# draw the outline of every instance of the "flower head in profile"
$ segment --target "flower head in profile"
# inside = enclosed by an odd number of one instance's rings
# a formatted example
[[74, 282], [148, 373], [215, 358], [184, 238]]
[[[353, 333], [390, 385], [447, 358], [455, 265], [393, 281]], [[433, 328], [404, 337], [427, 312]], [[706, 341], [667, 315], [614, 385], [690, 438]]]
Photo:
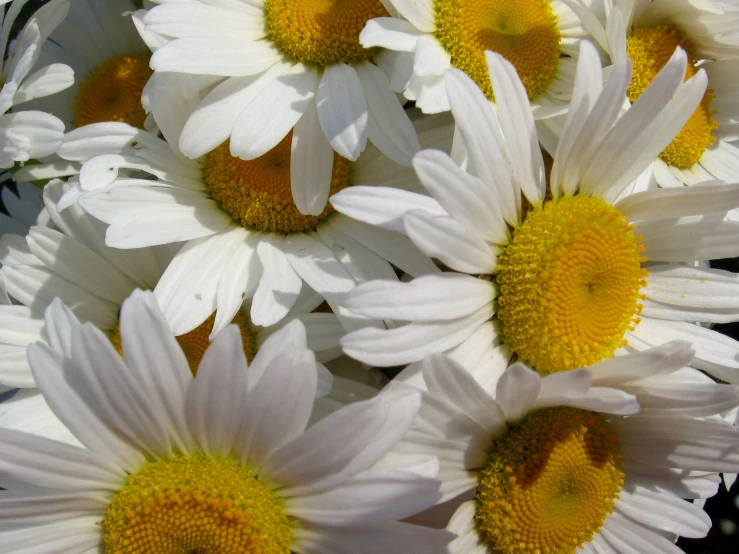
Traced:
[[450, 534], [395, 522], [425, 508], [438, 499], [437, 463], [432, 457], [382, 458], [403, 437], [419, 410], [420, 395], [402, 391], [342, 408], [306, 430], [317, 389], [316, 363], [300, 323], [289, 325], [247, 366], [238, 328], [228, 327], [205, 353], [195, 379], [150, 293], [137, 293], [123, 305], [121, 317], [123, 361], [104, 335], [89, 324], [72, 325], [61, 302], [50, 307], [49, 344], [32, 346], [29, 355], [36, 379], [52, 409], [85, 447], [77, 447], [16, 431], [0, 429], [2, 484], [13, 495], [0, 498], [0, 520], [14, 526], [0, 533], [5, 552], [103, 549], [109, 553], [181, 551], [211, 553], [324, 553], [331, 550], [365, 552], [429, 552], [449, 541]]
[[631, 76], [631, 62], [625, 58], [615, 66], [605, 86], [596, 49], [583, 41], [570, 112], [549, 173], [545, 169], [530, 108], [514, 67], [497, 54], [487, 53], [491, 79], [498, 91], [496, 111], [469, 78], [454, 68], [447, 73], [447, 85], [458, 130], [465, 150], [464, 171], [449, 155], [428, 149], [414, 157], [414, 168], [432, 197], [408, 193], [397, 203], [379, 201], [383, 191], [350, 188], [331, 198], [336, 209], [357, 219], [406, 232], [422, 251], [446, 264], [454, 272], [424, 277], [406, 284], [376, 282], [361, 285], [349, 294], [344, 306], [363, 315], [411, 321], [409, 325], [386, 331], [365, 329], [349, 334], [342, 342], [347, 353], [370, 364], [393, 365], [417, 361], [430, 351], [447, 351], [467, 341], [482, 363], [506, 364], [514, 353], [518, 359], [544, 374], [587, 366], [609, 357], [622, 347], [638, 350], [682, 337], [696, 344], [696, 365], [728, 381], [737, 381], [737, 345], [692, 322], [733, 321], [739, 314], [737, 275], [725, 271], [695, 267], [695, 261], [736, 256], [739, 225], [722, 219], [727, 211], [739, 205], [739, 184], [708, 183], [696, 188], [657, 189], [633, 194], [623, 194], [675, 135], [704, 94], [706, 79], [702, 70], [685, 83], [686, 54], [679, 49], [641, 97], [622, 115], [623, 98]]

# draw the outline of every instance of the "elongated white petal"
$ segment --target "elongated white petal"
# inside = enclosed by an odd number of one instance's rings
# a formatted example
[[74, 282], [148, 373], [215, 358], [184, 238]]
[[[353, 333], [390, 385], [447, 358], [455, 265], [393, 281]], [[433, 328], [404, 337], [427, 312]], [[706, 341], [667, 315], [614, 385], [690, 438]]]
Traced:
[[345, 353], [363, 362], [383, 367], [404, 364], [423, 359], [428, 353], [445, 351], [464, 341], [488, 319], [492, 316], [492, 306], [485, 306], [472, 314], [455, 320], [442, 322], [414, 323], [391, 330], [383, 330], [368, 328], [350, 333], [341, 339], [341, 343]]
[[417, 193], [389, 187], [362, 186], [348, 187], [331, 197], [331, 204], [339, 212], [357, 220], [391, 231], [405, 233], [403, 218], [406, 212], [416, 209], [420, 209], [437, 216], [447, 215], [446, 211], [433, 198]]
[[395, 94], [391, 91], [389, 81], [381, 69], [369, 62], [363, 62], [355, 67], [364, 91], [369, 115], [367, 129], [368, 139], [384, 154], [394, 161], [408, 167], [414, 154], [420, 150], [420, 145], [413, 125]]
[[440, 273], [416, 278], [408, 283], [381, 281], [374, 281], [360, 285], [352, 291], [342, 305], [353, 311], [370, 317], [412, 321], [437, 321], [452, 320], [469, 315], [493, 301], [496, 292], [491, 282], [453, 273]]
[[230, 150], [232, 155], [248, 160], [257, 158], [270, 150], [282, 140], [295, 125], [314, 100], [317, 82], [317, 71], [298, 63], [283, 73], [267, 82], [244, 108], [233, 124], [233, 130], [231, 134]]
[[291, 147], [290, 170], [291, 189], [294, 202], [301, 213], [308, 215], [320, 215], [324, 209], [329, 196], [334, 158], [333, 148], [326, 138], [318, 119], [318, 113], [315, 102], [310, 104], [303, 115], [294, 127]]
[[489, 241], [502, 245], [510, 242], [510, 235], [498, 204], [499, 199], [495, 197], [492, 190], [484, 184], [482, 180], [461, 170], [446, 153], [433, 150], [425, 150], [413, 157], [413, 166], [425, 188], [433, 195], [449, 214], [461, 222], [476, 229]]
[[484, 273], [489, 274], [493, 272], [497, 264], [497, 253], [495, 248], [485, 241], [484, 237], [473, 228], [468, 227], [452, 218], [443, 216], [431, 216], [419, 210], [414, 210], [407, 213], [404, 217], [404, 221], [409, 237], [427, 255], [438, 259], [456, 271], [474, 274]]
[[316, 92], [316, 101], [319, 121], [324, 132], [335, 151], [342, 156], [351, 160], [356, 160], [365, 148], [367, 139], [368, 109], [362, 84], [355, 69], [347, 64], [339, 63], [325, 67]]

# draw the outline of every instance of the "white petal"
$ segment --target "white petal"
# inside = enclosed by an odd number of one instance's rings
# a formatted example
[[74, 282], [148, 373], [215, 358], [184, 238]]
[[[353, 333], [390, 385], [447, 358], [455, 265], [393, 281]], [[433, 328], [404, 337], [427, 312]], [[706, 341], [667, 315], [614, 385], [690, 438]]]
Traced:
[[221, 36], [219, 37], [189, 37], [177, 39], [167, 43], [156, 50], [152, 56], [150, 64], [155, 71], [164, 72], [178, 72], [192, 74], [215, 75], [230, 77], [251, 76], [265, 71], [283, 59], [282, 53], [267, 41], [252, 40], [247, 37], [237, 37]]
[[543, 161], [528, 97], [525, 89], [514, 66], [500, 55], [492, 52], [485, 53], [498, 110], [498, 118], [509, 149], [514, 178], [522, 192], [531, 203], [536, 203], [544, 199], [546, 185]]
[[451, 268], [457, 271], [474, 274], [484, 273], [489, 274], [493, 272], [497, 264], [497, 254], [496, 249], [486, 242], [482, 235], [473, 228], [466, 226], [451, 217], [443, 216], [431, 216], [421, 210], [414, 210], [407, 213], [404, 217], [404, 221], [409, 237], [428, 256], [437, 258]]
[[247, 397], [246, 362], [239, 329], [234, 325], [230, 325], [217, 335], [206, 351], [200, 364], [195, 380], [188, 389], [185, 400], [185, 413], [189, 427], [200, 448], [207, 454], [217, 456], [225, 456], [230, 453], [235, 442], [243, 419], [243, 408]]
[[421, 276], [408, 283], [385, 281], [374, 281], [360, 285], [352, 291], [342, 305], [355, 312], [379, 319], [390, 319], [410, 321], [439, 321], [456, 319], [473, 313], [492, 302], [496, 292], [491, 282], [452, 273], [440, 273], [432, 275]]
[[407, 238], [397, 233], [365, 224], [342, 215], [336, 215], [328, 220], [329, 225], [355, 240], [410, 275], [415, 276], [432, 273], [439, 271], [432, 261], [425, 255]]
[[420, 145], [413, 125], [395, 94], [391, 92], [389, 81], [381, 69], [369, 62], [361, 62], [356, 69], [364, 91], [369, 113], [367, 132], [369, 140], [384, 154], [397, 163], [408, 166], [414, 154], [420, 150]]
[[541, 380], [538, 374], [521, 363], [516, 363], [507, 369], [497, 383], [495, 398], [503, 410], [508, 420], [516, 421], [521, 418], [531, 409], [538, 397], [541, 387]]
[[425, 150], [413, 157], [413, 166], [425, 188], [433, 195], [450, 215], [459, 221], [476, 229], [489, 241], [502, 245], [510, 242], [510, 235], [498, 205], [498, 200], [491, 189], [484, 184], [482, 180], [461, 170], [446, 153], [434, 150]]
[[[389, 522], [411, 516], [436, 502], [441, 496], [438, 490], [438, 481], [415, 475], [409, 472], [371, 470], [361, 474], [343, 485], [321, 494], [290, 499], [287, 510], [290, 515], [315, 523], [340, 527], [354, 525], [369, 525]], [[356, 502], [359, 497], [362, 501]]]
[[418, 31], [411, 23], [397, 18], [385, 17], [378, 17], [368, 21], [359, 36], [360, 44], [366, 48], [381, 46], [392, 50], [410, 52], [415, 50], [417, 39], [424, 34]]
[[407, 211], [417, 209], [423, 210], [433, 215], [442, 216], [448, 214], [437, 201], [425, 195], [389, 187], [363, 186], [354, 186], [345, 189], [331, 197], [331, 204], [339, 212], [357, 220], [391, 231], [405, 233], [405, 228], [402, 219]]
[[[236, 452], [240, 454], [242, 462], [257, 470], [277, 450], [303, 433], [308, 423], [316, 394], [317, 376], [314, 354], [308, 350], [291, 349], [280, 352], [261, 377], [258, 383], [249, 393], [242, 415], [242, 423]], [[300, 332], [305, 333], [301, 325], [296, 322], [293, 326]]]
[[506, 140], [503, 136], [500, 125], [491, 105], [477, 85], [465, 74], [455, 69], [450, 69], [445, 74], [444, 82], [449, 96], [449, 100], [458, 130], [463, 140], [473, 168], [486, 185], [492, 188], [500, 202], [502, 215], [509, 224], [517, 226], [520, 212], [520, 195], [517, 183], [513, 181], [507, 149]]
[[371, 328], [363, 329], [347, 334], [341, 341], [344, 352], [354, 358], [369, 364], [385, 367], [404, 364], [423, 359], [428, 353], [445, 351], [459, 344], [471, 335], [488, 319], [492, 316], [492, 306], [485, 306], [473, 314], [454, 320], [444, 322], [416, 323], [390, 330], [382, 330]]
[[356, 71], [353, 67], [343, 63], [338, 63], [325, 67], [316, 92], [316, 101], [319, 121], [324, 132], [335, 151], [345, 158], [355, 161], [366, 147], [368, 115], [368, 109], [362, 84]]
[[315, 103], [311, 102], [303, 115], [297, 122], [293, 131], [290, 165], [290, 174], [292, 197], [299, 211], [307, 215], [320, 215], [324, 209], [329, 196], [334, 158], [333, 148], [327, 140], [318, 120], [318, 112]]
[[254, 159], [266, 153], [281, 141], [294, 126], [313, 101], [316, 89], [317, 72], [299, 63], [267, 82], [246, 105], [234, 123], [230, 145], [231, 154], [247, 160]]
[[[310, 428], [299, 437], [276, 452], [266, 461], [264, 469], [268, 478], [284, 487], [279, 491], [282, 497], [306, 496], [319, 493], [343, 484], [355, 475], [370, 467], [405, 435], [419, 410], [421, 401], [420, 392], [396, 391], [384, 394], [372, 399], [350, 405], [330, 415]], [[339, 444], [341, 448], [329, 446]]]
[[498, 404], [491, 395], [478, 384], [469, 372], [446, 355], [436, 353], [428, 356], [424, 359], [423, 374], [430, 393], [446, 401], [460, 409], [464, 414], [474, 420], [478, 425], [492, 436], [502, 431], [506, 425], [506, 417]]
[[257, 245], [257, 253], [262, 264], [263, 272], [254, 296], [251, 309], [251, 319], [255, 325], [268, 326], [278, 322], [287, 314], [296, 301], [302, 285], [302, 280], [292, 267], [284, 251], [284, 239], [275, 235], [268, 235]]

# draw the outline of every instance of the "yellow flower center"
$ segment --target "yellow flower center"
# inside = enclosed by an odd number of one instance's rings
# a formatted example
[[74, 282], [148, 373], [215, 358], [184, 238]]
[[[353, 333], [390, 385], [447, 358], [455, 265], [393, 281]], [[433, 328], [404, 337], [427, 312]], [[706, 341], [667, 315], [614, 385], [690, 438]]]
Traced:
[[601, 415], [564, 406], [534, 412], [510, 429], [507, 434], [494, 442], [486, 465], [480, 474], [476, 499], [477, 506], [476, 521], [480, 534], [496, 552], [503, 554], [557, 554], [574, 553], [576, 548], [591, 540], [612, 510], [624, 478], [621, 468], [618, 440]]
[[451, 56], [451, 63], [471, 77], [489, 98], [493, 97], [484, 52], [488, 50], [499, 53], [514, 66], [527, 91], [529, 99], [533, 99], [543, 92], [556, 75], [560, 53], [559, 46], [561, 35], [557, 25], [557, 19], [549, 0], [435, 0], [436, 37], [444, 48]]
[[253, 475], [249, 469], [232, 460], [201, 455], [172, 458], [168, 460], [151, 462], [129, 476], [125, 485], [113, 498], [102, 525], [105, 550], [106, 554], [289, 554], [292, 536], [290, 524], [278, 497]]
[[110, 121], [123, 122], [142, 129], [146, 116], [141, 103], [142, 91], [152, 73], [149, 64], [150, 55], [131, 55], [113, 58], [94, 68], [80, 84], [72, 109], [73, 114], [72, 119], [75, 128], [94, 123]]
[[373, 18], [390, 16], [379, 0], [266, 0], [264, 9], [268, 37], [285, 54], [299, 61], [325, 66], [342, 62], [349, 64], [368, 59], [372, 56], [372, 49], [364, 49], [359, 42], [359, 34], [367, 22]]
[[501, 322], [503, 338], [525, 363], [543, 373], [569, 370], [589, 365], [613, 355], [614, 351], [625, 344], [624, 334], [640, 321], [638, 315], [641, 311], [639, 288], [646, 286], [647, 271], [641, 267], [643, 247], [640, 236], [635, 236], [632, 227], [619, 211], [602, 199], [582, 196], [573, 196], [543, 203], [543, 207], [533, 207], [513, 236], [513, 240], [500, 255], [496, 278], [500, 287], [498, 316]]
[[[207, 154], [204, 171], [204, 178], [212, 198], [221, 203], [222, 207], [245, 228], [268, 232], [292, 233], [313, 230], [334, 211], [329, 202], [319, 216], [302, 215], [292, 199], [290, 172], [290, 159], [292, 131], [276, 146], [258, 159], [244, 160], [230, 155], [228, 141]], [[349, 186], [349, 161], [334, 153], [330, 196]]]
[[[649, 85], [657, 74], [666, 64], [679, 45], [688, 53], [690, 62], [687, 67], [686, 80], [695, 75], [697, 58], [692, 54], [685, 41], [680, 38], [674, 30], [660, 26], [653, 28], [636, 27], [627, 41], [627, 52], [633, 64], [633, 75], [628, 91], [629, 100], [633, 103]], [[710, 102], [713, 97], [713, 91], [708, 88], [701, 103], [695, 110], [686, 124], [664, 151], [660, 154], [660, 158], [668, 164], [681, 169], [688, 169], [700, 160], [705, 150], [713, 144], [715, 137], [712, 133], [719, 126], [711, 116], [717, 112], [710, 110]]]
[[[215, 320], [215, 312], [199, 326], [193, 330], [176, 338], [185, 355], [192, 374], [195, 376], [204, 354], [210, 343], [209, 336], [212, 331]], [[245, 355], [250, 364], [257, 353], [256, 336], [248, 318], [239, 312], [231, 322], [239, 327]], [[119, 327], [117, 325], [110, 337], [110, 341], [121, 357], [123, 356], [122, 343]]]

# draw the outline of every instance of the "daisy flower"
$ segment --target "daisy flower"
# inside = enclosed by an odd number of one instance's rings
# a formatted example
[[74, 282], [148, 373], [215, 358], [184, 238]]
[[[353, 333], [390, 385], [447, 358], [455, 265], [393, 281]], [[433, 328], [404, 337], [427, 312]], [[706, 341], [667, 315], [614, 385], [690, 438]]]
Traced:
[[[683, 499], [700, 497], [702, 487], [715, 491], [718, 472], [739, 466], [739, 432], [720, 418], [700, 418], [667, 409], [640, 410], [635, 397], [621, 390], [596, 385], [596, 379], [587, 368], [542, 378], [519, 362], [508, 367], [493, 386], [483, 387], [449, 357], [437, 353], [425, 358], [422, 372], [428, 388], [416, 424], [396, 449], [400, 452], [440, 452], [440, 478], [445, 500], [460, 497], [447, 529], [459, 535], [444, 551], [452, 554], [531, 554], [543, 552], [626, 553], [682, 553], [673, 543], [676, 536], [703, 537], [710, 527], [710, 518], [697, 505]], [[642, 355], [615, 358], [592, 367], [600, 381], [620, 381], [625, 371], [633, 380], [648, 381], [652, 376], [676, 371], [693, 356], [687, 343], [672, 344], [650, 352], [648, 364]], [[713, 383], [714, 394], [721, 394], [727, 387]]]
[[[305, 329], [307, 346], [315, 353], [319, 372], [318, 391], [320, 399], [312, 418], [320, 419], [344, 405], [376, 396], [377, 389], [342, 377], [334, 377], [320, 362], [340, 362], [341, 350], [338, 340], [345, 332], [335, 315], [328, 313], [312, 313], [313, 309], [324, 300], [314, 292], [304, 291], [303, 295], [286, 319], [289, 323], [298, 319]], [[0, 346], [9, 351], [0, 361], [0, 380], [6, 377], [9, 353], [27, 359], [27, 346], [40, 341], [54, 348], [59, 348], [51, 337], [55, 321], [63, 320], [69, 325], [77, 325], [81, 321], [56, 297], [42, 315], [32, 310], [30, 316], [23, 306], [0, 306], [0, 318], [12, 331], [0, 332]], [[22, 388], [10, 398], [0, 403], [0, 427], [18, 430], [73, 444], [79, 444], [75, 437], [55, 415], [37, 388]], [[278, 351], [283, 348], [280, 332], [288, 323], [266, 328], [256, 327], [249, 322], [248, 313], [241, 312], [232, 320], [239, 330], [246, 360], [251, 363], [259, 350]], [[209, 337], [215, 317], [211, 316], [201, 325], [189, 333], [175, 337], [194, 376], [210, 343]], [[123, 349], [120, 327], [117, 323], [113, 330], [103, 330], [118, 353], [122, 355]], [[29, 366], [26, 378], [35, 386]]]
[[[87, 160], [80, 173], [80, 184], [62, 204], [77, 202], [90, 214], [110, 224], [105, 243], [116, 248], [131, 248], [185, 241], [154, 291], [176, 335], [188, 332], [216, 311], [214, 334], [228, 324], [245, 299], [251, 299], [251, 322], [264, 326], [275, 324], [285, 316], [298, 297], [304, 282], [323, 296], [350, 329], [369, 323], [365, 318], [359, 318], [338, 307], [338, 300], [359, 282], [374, 278], [397, 279], [389, 261], [412, 276], [438, 271], [435, 265], [404, 236], [371, 227], [336, 213], [330, 204], [317, 216], [304, 216], [294, 203], [293, 158], [290, 135], [263, 156], [249, 161], [231, 156], [226, 142], [199, 160], [190, 160], [171, 148], [182, 130], [184, 107], [197, 101], [197, 95], [191, 96], [181, 90], [189, 82], [176, 75], [155, 75], [150, 90], [159, 86], [160, 93], [151, 95], [153, 114], [169, 143], [124, 124], [97, 124], [69, 132], [59, 156], [72, 160]], [[394, 184], [421, 189], [411, 169], [396, 164], [372, 147], [354, 164], [336, 154], [328, 167], [334, 192], [353, 185]], [[448, 148], [452, 133], [451, 125], [425, 130], [423, 139]], [[156, 178], [130, 178], [125, 172], [136, 169]], [[99, 154], [107, 147], [109, 154], [90, 159], [90, 152]], [[158, 109], [164, 100], [170, 110]], [[310, 194], [325, 194], [316, 188]]]
[[[0, 63], [0, 78], [3, 84], [0, 94], [0, 167], [5, 168], [13, 166], [15, 162], [23, 162], [53, 154], [61, 144], [65, 125], [56, 117], [48, 113], [29, 109], [31, 100], [56, 93], [71, 86], [73, 82], [72, 69], [59, 64], [50, 64], [32, 72], [40, 57], [40, 50], [51, 32], [61, 23], [70, 7], [68, 0], [54, 0], [43, 6], [31, 17], [8, 49], [8, 40], [13, 24], [26, 1], [18, 0], [11, 4], [6, 13], [0, 13], [0, 52], [9, 52], [9, 57]], [[22, 111], [7, 112], [18, 106], [23, 106]]]
[[432, 113], [449, 110], [449, 102], [443, 80], [444, 71], [452, 67], [460, 69], [472, 78], [490, 99], [494, 97], [483, 52], [490, 51], [499, 53], [513, 64], [523, 82], [529, 99], [537, 106], [561, 105], [569, 100], [579, 41], [586, 35], [585, 28], [566, 3], [558, 0], [424, 0], [413, 2], [406, 0], [388, 0], [396, 12], [396, 17], [381, 17], [369, 21], [360, 35], [360, 43], [366, 47], [383, 47], [393, 52], [390, 58], [381, 63], [391, 71], [391, 85], [425, 112]]
[[[111, 121], [124, 122], [134, 126], [153, 130], [154, 126], [142, 106], [142, 92], [152, 72], [148, 65], [152, 52], [136, 31], [135, 19], [142, 16], [140, 11], [132, 17], [125, 15], [137, 9], [134, 0], [75, 0], [66, 18], [52, 34], [41, 50], [42, 59], [73, 69], [76, 80], [75, 85], [50, 98], [37, 99], [29, 104], [34, 108], [57, 115], [71, 129], [98, 122]], [[40, 164], [28, 165], [16, 173], [15, 180], [40, 180], [79, 173], [79, 165], [51, 155]]]
[[[68, 186], [57, 180], [49, 183], [44, 190], [47, 216], [57, 228], [33, 226], [27, 237], [6, 234], [0, 241], [0, 258], [4, 297], [0, 297], [0, 385], [30, 389], [15, 396], [11, 405], [4, 403], [0, 409], [0, 426], [43, 432], [55, 439], [66, 431], [47, 408], [33, 378], [27, 359], [28, 346], [37, 341], [48, 342], [49, 332], [42, 315], [55, 298], [60, 298], [73, 309], [65, 316], [70, 322], [89, 321], [108, 336], [116, 349], [122, 353], [119, 318], [122, 302], [138, 287], [154, 288], [173, 253], [166, 247], [156, 247], [131, 251], [113, 249], [104, 245], [105, 226], [76, 205], [60, 212], [56, 208], [59, 198]], [[285, 320], [299, 319], [305, 325], [309, 348], [315, 351], [319, 362], [327, 362], [341, 355], [339, 339], [345, 332], [334, 313], [312, 313], [324, 300], [306, 285]], [[210, 342], [216, 315], [212, 314], [197, 327], [176, 337], [191, 369], [195, 372]], [[247, 308], [238, 311], [230, 321], [240, 329], [245, 355], [250, 362], [264, 344], [280, 327], [259, 327], [250, 322]], [[321, 389], [330, 389], [331, 375], [321, 366]]]
[[51, 35], [51, 40], [44, 44], [41, 54], [43, 58], [72, 67], [76, 78], [76, 86], [69, 88], [63, 93], [36, 103], [39, 109], [53, 113], [62, 119], [69, 128], [76, 128], [92, 123], [106, 121], [119, 121], [143, 128], [146, 115], [141, 104], [141, 93], [152, 72], [149, 66], [151, 52], [139, 35], [133, 22], [125, 13], [136, 11], [134, 0], [110, 0], [103, 2], [92, 0], [74, 0], [65, 21]]
[[395, 521], [430, 506], [438, 497], [437, 464], [432, 457], [408, 457], [399, 464], [382, 456], [403, 437], [419, 410], [420, 395], [404, 391], [348, 406], [306, 429], [317, 389], [316, 361], [306, 346], [304, 330], [298, 322], [282, 330], [279, 350], [258, 353], [252, 364], [247, 364], [237, 327], [228, 327], [207, 351], [194, 378], [152, 295], [138, 294], [124, 304], [121, 315], [124, 355], [123, 361], [105, 336], [90, 324], [68, 325], [63, 320], [51, 331], [58, 348], [34, 344], [29, 353], [35, 376], [50, 406], [86, 447], [80, 448], [17, 431], [0, 429], [0, 465], [9, 494], [0, 499], [0, 519], [15, 528], [0, 532], [5, 552], [19, 552], [32, 548], [39, 552], [79, 551], [134, 552], [192, 551], [223, 554], [260, 552], [308, 554], [329, 552], [430, 552], [449, 540], [449, 534]]
[[650, 182], [665, 187], [692, 185], [710, 180], [739, 181], [739, 149], [731, 143], [739, 139], [739, 105], [735, 92], [739, 69], [739, 5], [726, 2], [692, 2], [688, 0], [658, 0], [648, 1], [620, 0], [616, 2], [609, 1], [609, 13], [605, 29], [595, 17], [588, 19], [594, 36], [599, 36], [614, 62], [626, 54], [633, 63], [633, 73], [627, 92], [628, 100], [633, 103], [644, 91], [679, 46], [688, 54], [687, 79], [703, 68], [708, 78], [708, 89], [683, 128], [655, 160], [642, 185], [646, 187]]
[[369, 140], [384, 154], [398, 163], [408, 165], [419, 144], [413, 127], [383, 72], [372, 63], [373, 50], [359, 45], [359, 33], [369, 19], [388, 14], [380, 0], [362, 0], [350, 2], [296, 2], [292, 0], [237, 0], [216, 3], [200, 0], [174, 0], [153, 8], [143, 17], [144, 29], [170, 39], [153, 54], [150, 66], [157, 72], [173, 72], [212, 77], [203, 82], [212, 88], [192, 110], [179, 140], [179, 149], [190, 158], [200, 157], [230, 139], [227, 149], [231, 155], [247, 160], [258, 158], [285, 142], [294, 157], [291, 172], [294, 199], [301, 214], [317, 216], [323, 212], [332, 182], [329, 170], [335, 152], [347, 160], [356, 161]]
[[739, 224], [722, 220], [726, 211], [739, 205], [739, 185], [707, 184], [698, 188], [656, 189], [616, 199], [676, 134], [704, 93], [706, 78], [702, 71], [683, 84], [687, 57], [679, 49], [647, 90], [623, 116], [619, 116], [631, 75], [629, 59], [620, 61], [604, 86], [597, 52], [583, 40], [572, 103], [547, 184], [533, 119], [525, 91], [512, 66], [497, 54], [487, 54], [492, 83], [498, 89], [496, 113], [474, 82], [457, 69], [449, 70], [446, 79], [454, 117], [475, 175], [463, 171], [443, 152], [423, 151], [414, 158], [414, 168], [432, 197], [407, 193], [396, 204], [383, 200], [382, 191], [350, 188], [331, 198], [336, 209], [357, 219], [406, 232], [426, 254], [437, 258], [455, 272], [417, 279], [407, 284], [375, 282], [359, 286], [343, 304], [349, 309], [368, 316], [410, 321], [409, 325], [386, 331], [365, 329], [350, 334], [341, 341], [347, 354], [370, 364], [391, 366], [421, 360], [427, 352], [448, 350], [470, 339], [475, 350], [500, 362], [512, 354], [543, 374], [586, 366], [611, 356], [623, 346], [638, 350], [682, 337], [696, 344], [695, 365], [726, 381], [739, 382], [738, 343], [692, 322], [719, 322], [739, 320], [737, 276], [729, 272], [691, 266], [692, 262], [738, 255]]

